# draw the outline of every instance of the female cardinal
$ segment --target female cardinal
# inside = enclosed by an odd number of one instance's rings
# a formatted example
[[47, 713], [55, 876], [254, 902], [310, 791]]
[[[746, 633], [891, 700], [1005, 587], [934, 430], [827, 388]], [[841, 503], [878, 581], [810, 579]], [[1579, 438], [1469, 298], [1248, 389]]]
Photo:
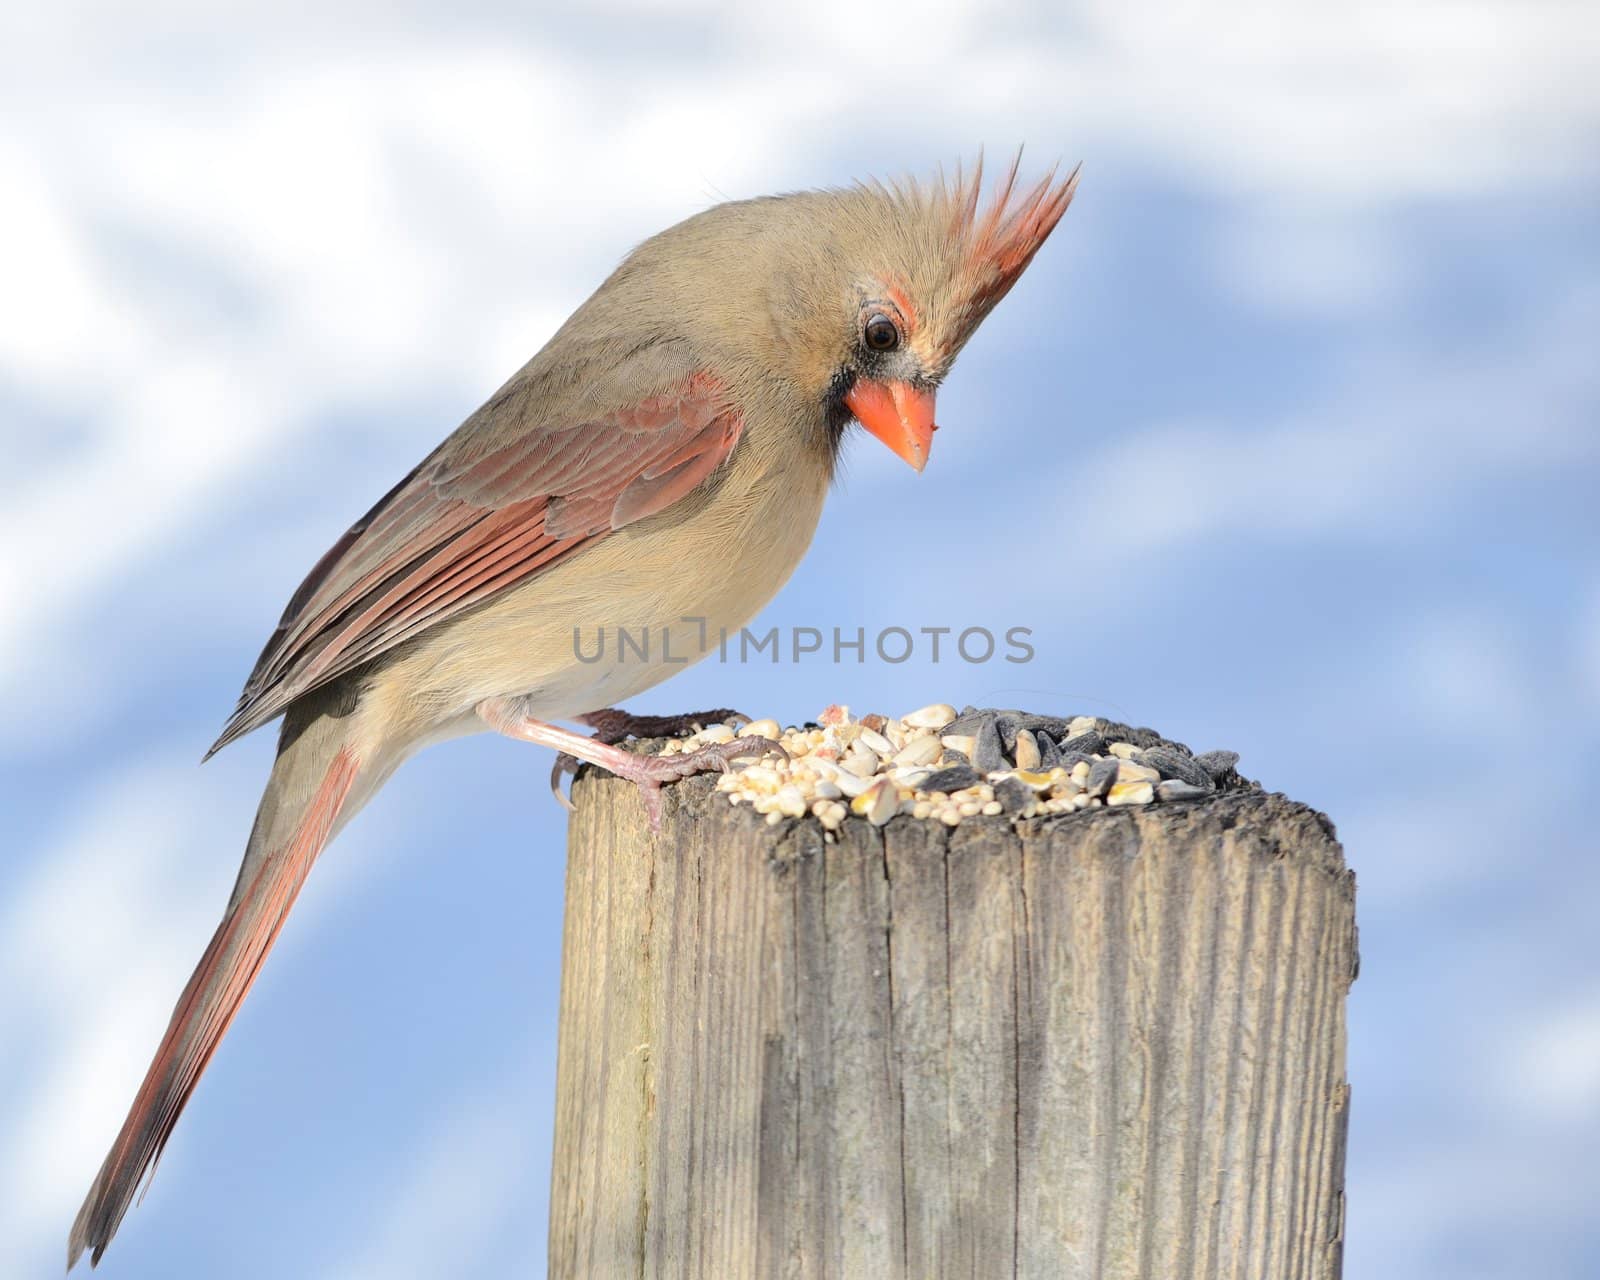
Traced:
[[[653, 758], [547, 723], [559, 719], [615, 723], [597, 712], [657, 683], [706, 650], [708, 634], [743, 626], [791, 575], [817, 524], [844, 431], [853, 419], [920, 472], [932, 441], [935, 391], [975, 328], [1012, 286], [1069, 206], [1077, 175], [1017, 192], [1015, 162], [986, 210], [978, 212], [981, 171], [968, 180], [805, 193], [720, 204], [641, 244], [521, 370], [338, 540], [294, 594], [212, 751], [283, 714], [278, 753], [225, 915], [181, 996], [141, 1087], [70, 1231], [69, 1268], [87, 1248], [97, 1264], [253, 981], [319, 851], [408, 755], [425, 743], [485, 728], [549, 746], [638, 782], [654, 822], [661, 783], [776, 744], [746, 738], [685, 756]], [[617, 632], [668, 639], [650, 659], [622, 645], [593, 661], [574, 641]]]

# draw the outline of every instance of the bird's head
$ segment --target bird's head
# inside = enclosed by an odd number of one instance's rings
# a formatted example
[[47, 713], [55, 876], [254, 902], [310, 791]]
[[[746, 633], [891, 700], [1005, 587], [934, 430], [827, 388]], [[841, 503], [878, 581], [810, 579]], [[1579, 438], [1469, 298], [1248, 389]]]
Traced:
[[969, 177], [931, 183], [865, 184], [850, 189], [776, 198], [767, 209], [778, 222], [799, 223], [780, 238], [791, 248], [783, 265], [769, 277], [768, 299], [785, 375], [822, 400], [834, 436], [853, 419], [919, 472], [931, 451], [936, 389], [977, 326], [1009, 291], [1063, 215], [1075, 191], [1077, 171], [1057, 183], [1052, 172], [1027, 190], [1018, 190], [1015, 161], [987, 203], [981, 199], [981, 166]]

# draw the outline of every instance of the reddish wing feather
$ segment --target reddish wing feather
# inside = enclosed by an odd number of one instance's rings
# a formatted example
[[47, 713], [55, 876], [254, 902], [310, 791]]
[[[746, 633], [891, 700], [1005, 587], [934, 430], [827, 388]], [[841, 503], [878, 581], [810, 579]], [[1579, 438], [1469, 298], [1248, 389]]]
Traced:
[[389, 494], [336, 544], [297, 592], [245, 687], [239, 706], [212, 751], [280, 713], [290, 701], [465, 609], [515, 585], [605, 534], [668, 507], [709, 478], [737, 444], [743, 423], [718, 380], [698, 371], [662, 393], [624, 410], [568, 427], [542, 427], [521, 432], [511, 442], [478, 446], [479, 434], [458, 433]]

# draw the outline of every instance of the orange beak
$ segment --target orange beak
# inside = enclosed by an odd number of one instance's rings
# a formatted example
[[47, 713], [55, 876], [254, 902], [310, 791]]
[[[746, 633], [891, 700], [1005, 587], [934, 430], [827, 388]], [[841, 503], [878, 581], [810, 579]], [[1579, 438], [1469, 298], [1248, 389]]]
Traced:
[[934, 421], [935, 395], [930, 391], [921, 390], [901, 381], [885, 383], [858, 379], [844, 398], [845, 405], [861, 425], [918, 472], [923, 470], [930, 452], [932, 435], [936, 428]]

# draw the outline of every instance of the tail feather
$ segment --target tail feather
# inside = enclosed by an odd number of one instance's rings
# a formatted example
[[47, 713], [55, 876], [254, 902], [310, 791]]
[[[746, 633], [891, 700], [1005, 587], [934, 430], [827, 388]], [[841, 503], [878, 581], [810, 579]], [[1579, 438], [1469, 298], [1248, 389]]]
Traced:
[[97, 1265], [141, 1184], [153, 1170], [195, 1085], [251, 987], [318, 854], [330, 838], [360, 770], [360, 762], [325, 719], [306, 733], [285, 734], [229, 907], [175, 1007], [172, 1019], [126, 1118], [70, 1231], [67, 1269], [88, 1249], [92, 1265]]

